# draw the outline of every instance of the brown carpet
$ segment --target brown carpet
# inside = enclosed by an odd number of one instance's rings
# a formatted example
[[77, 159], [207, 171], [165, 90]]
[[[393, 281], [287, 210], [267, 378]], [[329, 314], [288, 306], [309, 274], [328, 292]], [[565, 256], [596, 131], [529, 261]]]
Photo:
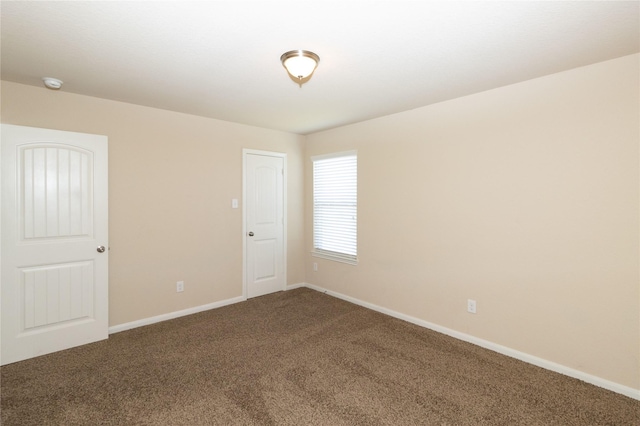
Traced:
[[378, 313], [308, 289], [298, 289], [253, 299], [226, 307], [112, 335], [105, 341], [1, 367], [2, 425], [425, 425], [640, 425], [640, 402]]

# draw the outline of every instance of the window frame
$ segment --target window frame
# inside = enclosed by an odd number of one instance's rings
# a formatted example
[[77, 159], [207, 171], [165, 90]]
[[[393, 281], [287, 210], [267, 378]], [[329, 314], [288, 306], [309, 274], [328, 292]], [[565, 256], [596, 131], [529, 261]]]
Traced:
[[[357, 265], [358, 261], [358, 246], [357, 242], [358, 224], [357, 212], [358, 202], [358, 187], [357, 183], [358, 165], [358, 155], [355, 149], [350, 151], [346, 151], [327, 154], [314, 156], [311, 157], [312, 165], [312, 252], [312, 256], [325, 259], [353, 265]], [[316, 165], [317, 161], [336, 159], [342, 157], [355, 157], [355, 181], [356, 185], [355, 194], [355, 231], [352, 237], [355, 242], [355, 254], [334, 251], [316, 247]]]

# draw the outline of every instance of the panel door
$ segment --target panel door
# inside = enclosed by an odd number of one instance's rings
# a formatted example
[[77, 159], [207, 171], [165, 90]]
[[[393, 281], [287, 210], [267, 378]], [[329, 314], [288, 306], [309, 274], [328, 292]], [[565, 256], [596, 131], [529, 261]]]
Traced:
[[1, 302], [0, 361], [2, 365], [108, 338], [108, 238], [107, 137], [2, 124], [2, 153], [1, 284], [0, 288]]
[[284, 252], [284, 158], [265, 155], [246, 154], [246, 185], [245, 189], [246, 211], [246, 261], [247, 297], [254, 297], [283, 290], [285, 289]]

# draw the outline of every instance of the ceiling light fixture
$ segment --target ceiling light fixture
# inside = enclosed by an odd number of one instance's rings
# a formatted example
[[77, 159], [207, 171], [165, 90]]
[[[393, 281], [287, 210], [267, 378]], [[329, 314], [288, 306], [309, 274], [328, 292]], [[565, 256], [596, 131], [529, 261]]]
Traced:
[[61, 80], [49, 77], [46, 77], [42, 79], [44, 83], [45, 87], [46, 87], [53, 90], [59, 90], [62, 86], [63, 82]]
[[312, 52], [304, 50], [292, 50], [283, 54], [280, 59], [283, 65], [287, 70], [292, 79], [298, 83], [301, 87], [303, 83], [307, 82], [315, 70], [320, 60], [319, 56]]

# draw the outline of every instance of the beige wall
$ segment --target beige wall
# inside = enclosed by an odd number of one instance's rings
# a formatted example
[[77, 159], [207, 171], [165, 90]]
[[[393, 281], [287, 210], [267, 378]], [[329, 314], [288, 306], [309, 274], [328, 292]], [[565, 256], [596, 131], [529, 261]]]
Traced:
[[[639, 168], [639, 55], [633, 55], [418, 109], [308, 136], [305, 155], [306, 257], [307, 282], [636, 389], [640, 389]], [[359, 157], [359, 265], [352, 266], [310, 257], [312, 233], [310, 155], [357, 149]], [[466, 312], [466, 299], [477, 299], [478, 312], [475, 316]], [[319, 263], [319, 272], [312, 272], [312, 262]]]
[[[303, 239], [303, 137], [291, 134], [155, 109], [6, 82], [2, 82], [2, 123], [108, 135], [109, 141], [110, 326], [116, 325], [235, 297], [242, 295], [242, 208], [231, 209], [231, 198], [242, 200], [242, 148], [286, 152], [288, 157], [288, 284], [304, 282]], [[185, 292], [177, 294], [175, 289], [177, 280], [185, 280]]]
[[[634, 55], [306, 137], [302, 136], [6, 82], [2, 82], [2, 123], [6, 123], [108, 135], [110, 160], [110, 326], [240, 296], [242, 289], [242, 209], [230, 209], [231, 198], [242, 198], [242, 148], [287, 152], [289, 169], [288, 284], [307, 282], [640, 390], [639, 165], [639, 55]], [[311, 257], [311, 201], [310, 156], [353, 149], [359, 152], [359, 265], [352, 266]], [[478, 301], [478, 315], [466, 314], [467, 297]], [[186, 280], [186, 292], [176, 295], [175, 281]], [[312, 272], [312, 262], [319, 263], [319, 272]]]

